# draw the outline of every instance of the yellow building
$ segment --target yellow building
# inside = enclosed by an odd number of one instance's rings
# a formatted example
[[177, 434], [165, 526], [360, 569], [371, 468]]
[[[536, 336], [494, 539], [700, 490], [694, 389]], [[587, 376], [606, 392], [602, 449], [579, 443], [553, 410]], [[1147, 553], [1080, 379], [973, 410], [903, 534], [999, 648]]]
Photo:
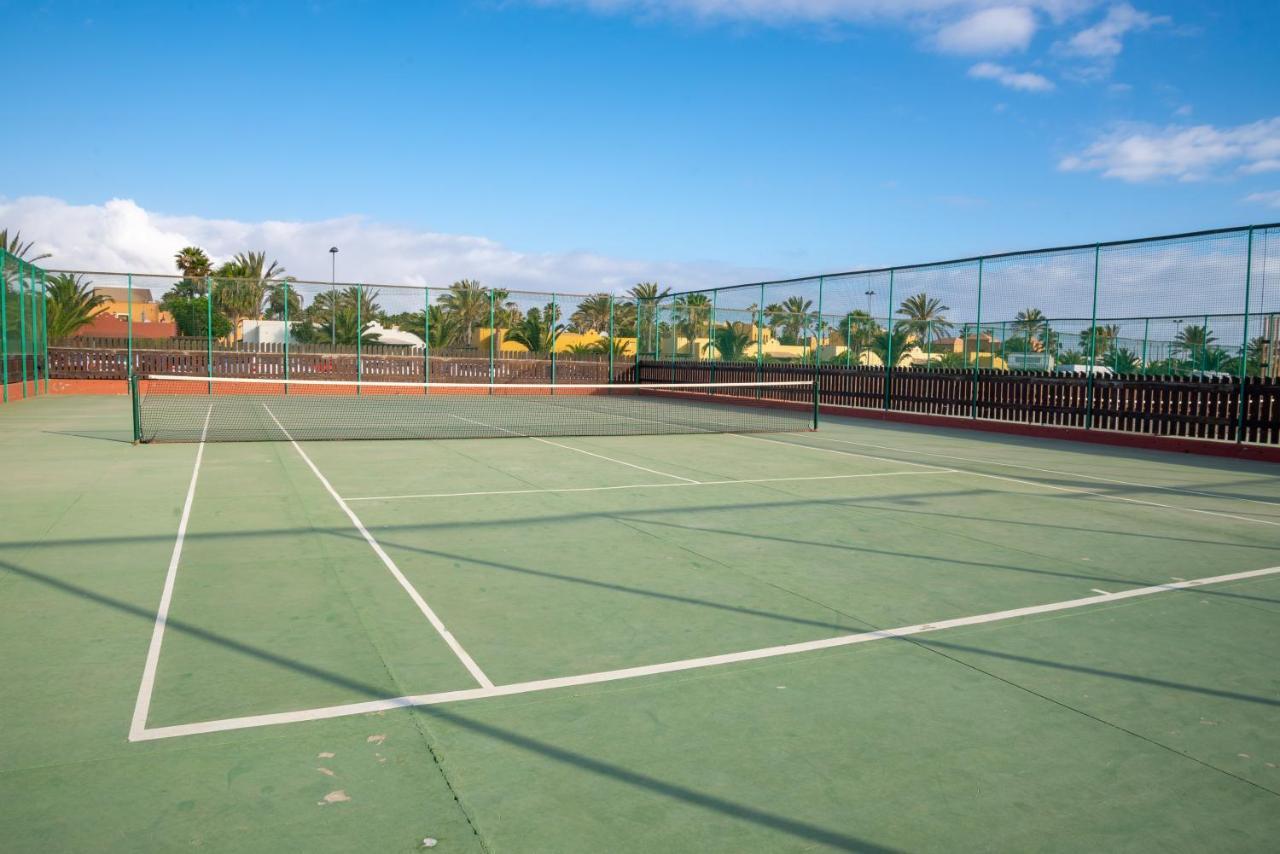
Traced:
[[[563, 331], [557, 336], [554, 349], [556, 353], [564, 353], [572, 351], [576, 346], [588, 347], [599, 346], [608, 340], [607, 336], [594, 332], [579, 333]], [[498, 328], [496, 332], [497, 336], [497, 352], [520, 353], [528, 352], [528, 348], [519, 342], [506, 340], [506, 329]], [[476, 330], [476, 348], [482, 352], [487, 352], [490, 345], [490, 330], [479, 326]], [[618, 336], [614, 339], [623, 345], [622, 356], [634, 356], [636, 338]]]
[[95, 287], [94, 294], [104, 298], [105, 313], [123, 321], [131, 320], [136, 323], [173, 323], [173, 318], [168, 312], [162, 311], [148, 288], [133, 288], [131, 302], [128, 288], [118, 287]]

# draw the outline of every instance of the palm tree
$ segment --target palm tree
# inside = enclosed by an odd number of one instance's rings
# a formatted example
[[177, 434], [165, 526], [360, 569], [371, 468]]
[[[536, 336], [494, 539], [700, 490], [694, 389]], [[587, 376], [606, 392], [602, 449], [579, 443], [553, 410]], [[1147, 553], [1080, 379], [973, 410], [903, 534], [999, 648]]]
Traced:
[[[303, 316], [303, 300], [301, 294], [294, 285], [291, 277], [285, 277], [280, 280], [267, 281], [262, 316], [269, 319], [283, 319], [285, 312], [285, 296], [287, 292], [288, 306], [288, 314], [290, 318], [297, 318]], [[321, 295], [327, 297], [327, 293], [317, 294], [313, 304], [320, 302]]]
[[70, 337], [105, 309], [106, 298], [94, 292], [92, 283], [79, 276], [67, 273], [51, 275], [46, 282], [47, 333], [49, 340], [55, 341]]
[[577, 309], [569, 316], [569, 330], [577, 333], [594, 332], [604, 333], [609, 331], [612, 296], [606, 293], [597, 293], [588, 296], [579, 301]]
[[854, 310], [845, 315], [839, 324], [839, 332], [848, 350], [860, 353], [868, 349], [871, 339], [880, 332], [880, 327], [868, 313], [862, 310]]
[[1196, 353], [1201, 353], [1217, 341], [1215, 337], [1207, 326], [1197, 325], [1189, 325], [1180, 329], [1174, 340], [1174, 348], [1187, 353], [1189, 358], [1194, 358]]
[[604, 355], [608, 355], [611, 350], [615, 358], [626, 356], [627, 342], [618, 338], [606, 338], [599, 339], [590, 346], [593, 352]]
[[1015, 332], [1021, 332], [1029, 340], [1035, 337], [1047, 320], [1041, 309], [1030, 307], [1018, 312], [1012, 325]]
[[203, 278], [211, 275], [212, 271], [210, 259], [204, 251], [198, 247], [188, 246], [180, 250], [175, 256], [175, 263], [184, 278], [191, 279]]
[[575, 356], [594, 356], [599, 355], [601, 351], [596, 343], [589, 344], [579, 342], [568, 345], [564, 351], [567, 354]]
[[945, 335], [955, 325], [948, 321], [944, 313], [950, 309], [938, 299], [928, 297], [926, 293], [921, 292], [903, 300], [898, 309], [899, 313], [906, 316], [906, 320], [898, 322], [897, 326], [905, 330], [918, 341], [926, 345], [930, 345], [936, 335]]
[[[8, 228], [0, 229], [0, 248], [10, 256], [29, 264], [33, 264], [53, 256], [49, 253], [43, 253], [28, 257], [34, 245], [32, 241], [22, 242], [21, 233], [17, 230], [10, 236]], [[6, 266], [6, 279], [10, 275], [7, 264]]]
[[689, 354], [694, 355], [695, 340], [704, 329], [709, 320], [712, 305], [709, 297], [704, 294], [693, 293], [677, 296], [673, 303], [677, 336], [684, 336], [688, 341]]
[[629, 337], [637, 336], [637, 305], [633, 302], [625, 300], [615, 300], [613, 306], [613, 332], [614, 336]]
[[716, 357], [722, 360], [733, 361], [742, 359], [744, 353], [751, 343], [753, 326], [744, 322], [730, 321], [716, 327], [712, 333], [712, 342], [707, 345], [709, 351], [713, 346], [716, 352]]
[[535, 307], [528, 310], [521, 322], [506, 332], [505, 339], [521, 344], [533, 353], [549, 352], [554, 345], [555, 339], [563, 328], [562, 326], [553, 326], [550, 320], [550, 311], [545, 319], [543, 312]]
[[1092, 341], [1092, 350], [1096, 357], [1103, 357], [1113, 348], [1120, 331], [1119, 326], [1115, 324], [1106, 324], [1085, 329], [1079, 335], [1079, 345], [1081, 350], [1087, 353], [1091, 350], [1091, 339]]
[[474, 342], [474, 328], [489, 321], [491, 306], [490, 292], [477, 281], [464, 279], [453, 283], [447, 292], [440, 297], [439, 304], [444, 310], [455, 316], [463, 331], [463, 338], [466, 346], [471, 347]]
[[633, 286], [628, 290], [628, 294], [632, 299], [637, 301], [646, 300], [655, 301], [663, 299], [670, 294], [670, 288], [660, 288], [659, 284], [655, 282], [641, 282]]
[[790, 345], [798, 344], [801, 333], [809, 327], [817, 315], [811, 311], [813, 302], [800, 296], [791, 296], [779, 304], [772, 304], [766, 307], [765, 311], [771, 330], [781, 326], [780, 343]]
[[890, 365], [890, 349], [894, 368], [902, 360], [904, 352], [908, 345], [910, 334], [905, 328], [898, 328], [891, 331], [882, 329], [874, 336], [869, 345], [870, 352], [874, 353], [884, 365]]
[[1125, 347], [1118, 347], [1111, 350], [1103, 363], [1118, 373], [1135, 373], [1140, 366], [1140, 360], [1137, 354]]
[[359, 337], [360, 343], [377, 343], [379, 336], [368, 331], [381, 311], [376, 301], [379, 295], [378, 291], [353, 286], [338, 289], [336, 299], [336, 309], [324, 316], [318, 328], [319, 340], [330, 340], [339, 344], [354, 345]]

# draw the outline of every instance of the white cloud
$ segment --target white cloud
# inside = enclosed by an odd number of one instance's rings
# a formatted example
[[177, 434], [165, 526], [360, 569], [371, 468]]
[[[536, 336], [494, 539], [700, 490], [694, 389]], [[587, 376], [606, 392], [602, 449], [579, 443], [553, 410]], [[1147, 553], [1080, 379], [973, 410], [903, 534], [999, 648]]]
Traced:
[[1254, 193], [1246, 197], [1244, 201], [1263, 205], [1280, 209], [1280, 190], [1273, 191]]
[[989, 62], [982, 62], [971, 67], [968, 73], [970, 77], [993, 80], [1006, 87], [1017, 90], [1035, 92], [1042, 92], [1054, 89], [1053, 82], [1039, 74], [1028, 72], [1019, 72], [1005, 66]]
[[548, 253], [521, 252], [484, 237], [439, 233], [390, 225], [355, 216], [319, 221], [244, 221], [168, 215], [148, 211], [132, 200], [114, 199], [101, 205], [75, 205], [49, 197], [24, 197], [12, 200], [0, 199], [0, 226], [21, 230], [25, 239], [34, 241], [36, 252], [49, 252], [54, 256], [43, 264], [55, 269], [174, 274], [173, 254], [186, 245], [200, 245], [218, 262], [244, 250], [264, 250], [300, 279], [329, 280], [329, 246], [339, 245], [338, 279], [365, 283], [445, 286], [463, 277], [510, 289], [583, 293], [601, 290], [620, 292], [639, 281], [656, 280], [678, 291], [767, 278], [778, 272], [706, 263], [677, 263], [614, 258], [590, 252]]
[[1153, 128], [1142, 126], [1125, 126], [1101, 137], [1081, 152], [1061, 159], [1058, 167], [1064, 171], [1098, 171], [1105, 176], [1132, 182], [1169, 178], [1185, 181], [1203, 180], [1233, 168], [1240, 173], [1253, 174], [1280, 168], [1280, 116], [1248, 124], [1224, 129], [1208, 125]]
[[1007, 6], [981, 10], [943, 28], [937, 33], [935, 41], [940, 50], [952, 53], [969, 54], [983, 54], [1002, 53], [1014, 50], [1025, 50], [1036, 30], [1035, 14], [1029, 9], [1021, 6]]
[[1170, 19], [1164, 16], [1154, 16], [1136, 9], [1127, 2], [1111, 6], [1102, 22], [1078, 32], [1063, 45], [1063, 51], [1073, 55], [1094, 58], [1113, 58], [1123, 51], [1123, 37], [1133, 31], [1143, 31], [1155, 25], [1169, 23]]
[[1174, 116], [1184, 118], [1189, 117], [1193, 114], [1193, 109], [1191, 105], [1183, 105], [1174, 110]]

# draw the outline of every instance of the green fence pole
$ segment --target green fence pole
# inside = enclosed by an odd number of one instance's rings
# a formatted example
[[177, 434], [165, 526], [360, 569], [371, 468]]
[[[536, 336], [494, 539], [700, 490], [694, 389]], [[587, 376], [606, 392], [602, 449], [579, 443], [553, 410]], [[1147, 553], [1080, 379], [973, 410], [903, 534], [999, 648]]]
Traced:
[[205, 276], [206, 314], [206, 346], [208, 386], [208, 393], [212, 395], [212, 379], [214, 375], [213, 356], [213, 312], [212, 305], [213, 301], [212, 284], [210, 277]]
[[40, 274], [41, 282], [41, 334], [43, 346], [44, 368], [44, 391], [47, 395], [49, 391], [49, 343], [47, 311], [48, 307], [48, 287], [46, 271], [41, 270]]
[[356, 287], [356, 350], [357, 396], [362, 393], [361, 385], [363, 373], [362, 354], [363, 320], [362, 312], [363, 294], [363, 286], [357, 282]]
[[647, 327], [643, 319], [645, 314], [642, 310], [643, 298], [637, 297], [635, 301], [635, 341], [633, 357], [633, 381], [638, 383], [640, 375], [640, 361], [641, 341], [647, 331]]
[[814, 338], [814, 360], [815, 368], [822, 364], [822, 334], [824, 326], [823, 315], [823, 303], [824, 281], [824, 277], [819, 275], [819, 288], [817, 314], [817, 321]]
[[19, 288], [18, 293], [18, 327], [21, 359], [20, 366], [21, 370], [22, 398], [27, 398], [27, 354], [25, 310], [25, 275], [23, 271], [24, 266], [29, 266], [19, 260], [18, 275]]
[[977, 304], [975, 325], [976, 329], [974, 338], [975, 344], [975, 359], [973, 381], [971, 418], [978, 418], [978, 400], [980, 377], [982, 297], [984, 270], [984, 259], [980, 258], [978, 262]]
[[4, 402], [8, 402], [9, 390], [8, 317], [7, 313], [8, 281], [7, 276], [9, 253], [0, 247], [0, 382], [4, 386], [0, 393]]
[[757, 360], [756, 381], [760, 382], [762, 374], [763, 358], [764, 309], [765, 287], [762, 283], [760, 287], [760, 298], [757, 309]]
[[558, 312], [556, 294], [552, 292], [551, 299], [551, 316], [549, 326], [551, 373], [551, 394], [554, 395], [554, 387], [556, 383], [557, 364], [556, 349], [558, 336], [557, 331], [557, 326]]
[[1091, 429], [1093, 424], [1094, 387], [1096, 366], [1097, 313], [1097, 302], [1100, 264], [1100, 245], [1095, 243], [1095, 263], [1094, 267], [1090, 333], [1089, 359], [1086, 392], [1086, 418], [1085, 429]]
[[487, 393], [492, 394], [496, 376], [495, 371], [495, 341], [496, 337], [495, 318], [495, 300], [494, 289], [490, 288], [489, 293], [489, 364], [488, 371], [490, 388]]
[[[1005, 364], [1005, 370], [1008, 369], [1006, 345], [1006, 322], [1002, 319], [1000, 328], [1001, 342], [1001, 356], [1002, 360]], [[993, 363], [991, 367], [994, 367]]]
[[429, 288], [424, 288], [424, 339], [423, 356], [424, 384], [424, 394], [427, 393], [427, 385], [429, 385], [429, 366], [430, 334], [429, 324], [430, 292]]
[[1245, 291], [1243, 329], [1240, 363], [1240, 380], [1239, 407], [1236, 436], [1236, 442], [1245, 442], [1245, 430], [1246, 397], [1248, 374], [1249, 314], [1251, 292], [1251, 282], [1253, 239], [1254, 230], [1251, 226], [1248, 232], [1248, 238], [1246, 258]]
[[284, 376], [285, 382], [284, 393], [288, 395], [288, 382], [290, 378], [290, 342], [291, 338], [289, 320], [289, 297], [288, 280], [284, 279], [282, 284], [283, 288], [283, 298], [284, 306], [283, 311], [284, 333]]
[[1149, 328], [1150, 318], [1144, 318], [1144, 328], [1142, 349], [1141, 356], [1141, 376], [1147, 377], [1148, 350]]
[[[714, 339], [716, 319], [716, 313], [718, 301], [718, 291], [712, 291], [712, 302], [709, 320], [707, 352], [709, 358], [712, 353], [712, 348], [715, 344]], [[716, 362], [722, 358], [718, 345], [715, 345], [715, 358], [711, 360], [709, 377], [711, 383], [715, 383], [716, 373]], [[714, 387], [711, 391], [714, 393]]]
[[608, 337], [608, 379], [607, 384], [613, 385], [614, 380], [614, 361], [615, 357], [614, 324], [614, 297], [610, 293], [609, 298]]
[[887, 306], [886, 341], [886, 352], [884, 386], [884, 396], [883, 409], [890, 410], [891, 396], [892, 369], [894, 360], [893, 345], [893, 308], [895, 277], [895, 271], [890, 269], [888, 301]]
[[127, 376], [132, 377], [134, 373], [133, 332], [133, 318], [132, 314], [133, 300], [133, 291], [132, 274], [127, 274], [127, 310], [128, 314], [127, 325], [127, 355], [128, 363]]

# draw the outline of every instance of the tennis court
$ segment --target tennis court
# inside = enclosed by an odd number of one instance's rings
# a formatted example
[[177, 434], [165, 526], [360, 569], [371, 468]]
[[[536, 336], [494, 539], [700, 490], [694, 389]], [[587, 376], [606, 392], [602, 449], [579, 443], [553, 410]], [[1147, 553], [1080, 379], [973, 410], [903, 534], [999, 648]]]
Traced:
[[[814, 431], [802, 404], [783, 411], [738, 400], [632, 400], [557, 399], [371, 396], [360, 410], [298, 387], [177, 394], [142, 420], [173, 441], [136, 445], [129, 397], [45, 396], [10, 404], [0, 418], [4, 518], [0, 583], [0, 822], [9, 850], [418, 851], [429, 837], [441, 851], [1265, 850], [1280, 829], [1280, 477], [1266, 464], [823, 417]], [[430, 405], [457, 427], [472, 419], [465, 438], [330, 441], [378, 406], [403, 425], [405, 407]], [[655, 419], [690, 429], [622, 435], [627, 419]]]

